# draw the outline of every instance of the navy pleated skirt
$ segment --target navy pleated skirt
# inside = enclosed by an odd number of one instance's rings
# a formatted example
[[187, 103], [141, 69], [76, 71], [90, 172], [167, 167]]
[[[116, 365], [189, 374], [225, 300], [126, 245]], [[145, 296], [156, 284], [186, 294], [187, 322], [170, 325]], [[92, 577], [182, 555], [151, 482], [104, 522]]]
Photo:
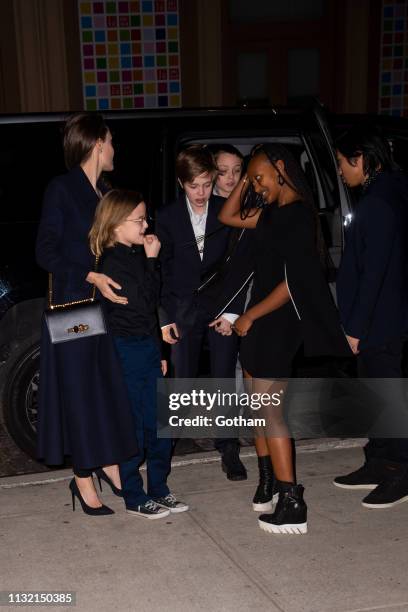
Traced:
[[113, 341], [109, 334], [74, 340], [59, 344], [51, 344], [46, 324], [43, 319], [42, 332], [38, 419], [38, 457], [49, 465], [61, 465], [65, 456], [71, 456], [73, 465], [78, 468], [88, 469], [100, 466], [119, 463], [128, 459], [137, 453], [137, 444], [133, 419], [130, 404], [119, 361]]

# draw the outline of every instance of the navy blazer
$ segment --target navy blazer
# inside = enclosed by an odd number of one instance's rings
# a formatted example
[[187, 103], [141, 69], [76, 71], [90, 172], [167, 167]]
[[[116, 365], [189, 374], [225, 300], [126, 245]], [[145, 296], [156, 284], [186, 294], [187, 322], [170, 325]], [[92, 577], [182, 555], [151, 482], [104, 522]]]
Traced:
[[408, 304], [407, 245], [408, 179], [402, 172], [381, 172], [357, 204], [355, 214], [351, 224], [347, 231], [345, 248], [337, 279], [337, 295], [342, 322], [346, 334], [361, 340], [360, 345], [362, 349], [379, 347], [392, 340], [401, 337], [406, 331]]
[[[91, 297], [92, 287], [85, 279], [89, 272], [94, 269], [95, 261], [89, 246], [88, 234], [92, 225], [96, 208], [99, 198], [81, 167], [77, 166], [70, 170], [67, 174], [57, 177], [50, 182], [45, 192], [42, 212], [37, 239], [36, 250], [37, 264], [53, 275], [53, 303], [61, 303]], [[106, 191], [103, 186], [98, 184], [102, 191]]]
[[[209, 312], [196, 290], [221, 264], [225, 256], [228, 246], [231, 232], [231, 228], [222, 224], [217, 218], [224, 202], [223, 198], [213, 195], [209, 198], [208, 211], [205, 232], [206, 237], [204, 243], [203, 260], [200, 257], [186, 201], [186, 197], [183, 193], [178, 200], [158, 210], [156, 218], [156, 232], [161, 242], [161, 250], [160, 255], [162, 274], [161, 306], [159, 310], [160, 326], [175, 322], [185, 326], [194, 324], [194, 314], [198, 306], [203, 307], [208, 313], [210, 320], [213, 313]], [[244, 293], [235, 299], [228, 307], [228, 311], [238, 314], [242, 314], [245, 297]]]

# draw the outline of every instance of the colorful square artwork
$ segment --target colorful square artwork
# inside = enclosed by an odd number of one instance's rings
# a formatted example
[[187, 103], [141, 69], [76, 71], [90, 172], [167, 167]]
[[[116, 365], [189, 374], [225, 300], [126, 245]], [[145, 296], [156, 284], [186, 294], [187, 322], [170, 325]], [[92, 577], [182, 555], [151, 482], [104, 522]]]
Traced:
[[[107, 0], [78, 0], [84, 105], [86, 110], [96, 110], [177, 107], [181, 106], [181, 85], [180, 76], [178, 0], [141, 0], [135, 1]], [[393, 99], [397, 95], [393, 89]]]
[[382, 25], [380, 69], [379, 108], [379, 113], [395, 116], [408, 116], [407, 98], [403, 91], [408, 85], [408, 73], [402, 69], [408, 64], [408, 6], [404, 6], [403, 2], [395, 0], [383, 0], [382, 11]]

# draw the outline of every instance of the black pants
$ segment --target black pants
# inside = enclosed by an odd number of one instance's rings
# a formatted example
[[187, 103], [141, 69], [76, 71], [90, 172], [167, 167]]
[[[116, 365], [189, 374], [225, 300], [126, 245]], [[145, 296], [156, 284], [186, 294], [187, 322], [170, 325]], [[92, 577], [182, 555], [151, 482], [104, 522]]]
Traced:
[[[358, 376], [361, 378], [402, 378], [402, 371], [401, 367], [402, 355], [402, 351], [404, 340], [401, 338], [378, 348], [362, 350], [358, 356], [357, 360], [358, 366]], [[408, 463], [408, 438], [370, 438], [368, 443], [365, 448], [367, 458], [381, 458], [395, 462], [402, 463]], [[401, 386], [401, 396], [396, 399], [404, 407], [406, 400]]]
[[[210, 321], [205, 313], [198, 311], [195, 324], [192, 328], [185, 331], [179, 328], [181, 338], [178, 343], [172, 346], [171, 355], [176, 377], [181, 378], [195, 378], [198, 374], [200, 355], [204, 340], [208, 341], [210, 360], [211, 378], [226, 378], [235, 379], [236, 373], [236, 365], [238, 354], [238, 336], [234, 333], [230, 336], [223, 336], [212, 328], [207, 327]], [[232, 438], [222, 439], [217, 437], [214, 442], [215, 448], [222, 454], [227, 446], [233, 444], [238, 446], [238, 438]]]

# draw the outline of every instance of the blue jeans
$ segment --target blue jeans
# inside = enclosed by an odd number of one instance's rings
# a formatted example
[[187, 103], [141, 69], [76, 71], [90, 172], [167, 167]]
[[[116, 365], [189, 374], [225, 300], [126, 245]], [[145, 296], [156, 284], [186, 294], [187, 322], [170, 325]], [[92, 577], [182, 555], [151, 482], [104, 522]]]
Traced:
[[[150, 336], [133, 336], [131, 337], [115, 337], [115, 342], [121, 363], [130, 399], [139, 449], [139, 454], [120, 464], [120, 473], [124, 499], [126, 507], [133, 507], [144, 504], [148, 499], [166, 496], [169, 492], [166, 482], [170, 471], [172, 446], [171, 439], [157, 438], [157, 416], [156, 383], [157, 379], [162, 377], [159, 348], [154, 338]], [[142, 477], [138, 469], [145, 458], [147, 465], [147, 495], [144, 490]]]

